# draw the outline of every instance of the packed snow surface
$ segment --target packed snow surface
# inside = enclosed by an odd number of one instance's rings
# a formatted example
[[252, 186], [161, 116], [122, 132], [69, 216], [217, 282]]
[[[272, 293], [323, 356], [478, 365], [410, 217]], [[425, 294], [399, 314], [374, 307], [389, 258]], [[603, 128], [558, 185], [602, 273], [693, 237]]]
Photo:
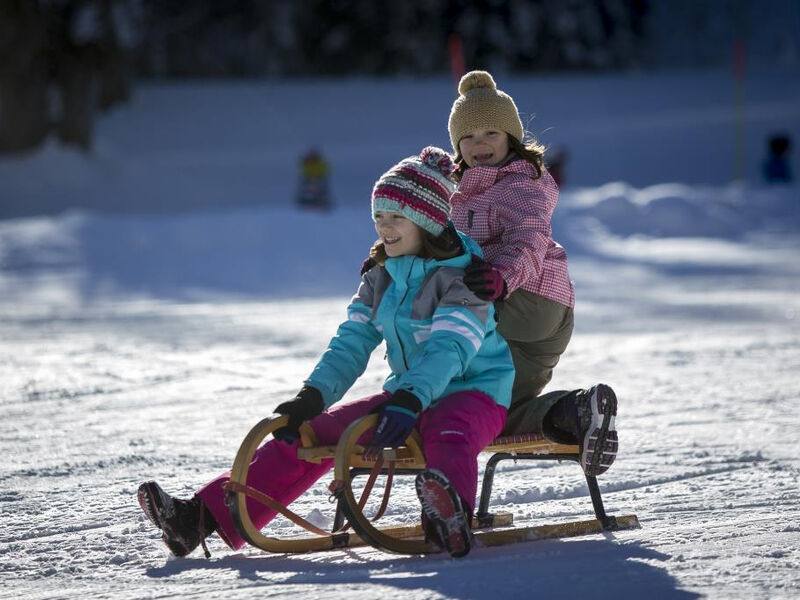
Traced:
[[[0, 598], [139, 598], [143, 597], [408, 599], [554, 598], [790, 598], [800, 596], [800, 454], [797, 448], [800, 402], [800, 188], [702, 180], [698, 165], [687, 177], [662, 176], [641, 184], [631, 175], [564, 189], [554, 225], [556, 239], [567, 248], [577, 294], [576, 331], [548, 389], [587, 387], [601, 380], [613, 386], [619, 396], [620, 455], [611, 470], [599, 479], [609, 514], [637, 514], [641, 530], [476, 549], [466, 558], [390, 555], [368, 548], [300, 555], [268, 555], [250, 547], [233, 553], [216, 537], [210, 537], [211, 561], [198, 552], [185, 559], [172, 559], [134, 500], [138, 484], [154, 478], [173, 494], [186, 496], [229, 466], [248, 429], [297, 391], [344, 315], [347, 299], [357, 286], [360, 261], [373, 239], [366, 195], [324, 214], [295, 210], [288, 196], [266, 196], [263, 204], [187, 212], [140, 213], [84, 211], [0, 221], [0, 571]], [[591, 518], [585, 481], [575, 465], [502, 463], [495, 481], [492, 510], [513, 512], [517, 526]], [[0, 194], [48, 192], [46, 177], [64, 177], [64, 162], [75, 161], [77, 186], [103, 194], [109, 174], [131, 168], [119, 155], [82, 158], [51, 146], [35, 156], [1, 162]], [[150, 90], [138, 106], [100, 123], [99, 140], [126, 139], [121, 123], [133, 123], [132, 140], [150, 115], [158, 120], [183, 92], [168, 87]], [[333, 518], [325, 477], [291, 508], [323, 525]], [[663, 98], [650, 123], [643, 109], [637, 122], [643, 133], [621, 150], [634, 156], [649, 132], [666, 133], [670, 114]], [[401, 481], [387, 519], [410, 524], [419, 511], [409, 481]], [[380, 348], [348, 399], [377, 390], [388, 371]], [[196, 127], [213, 127], [212, 101], [196, 88]], [[218, 85], [209, 94], [227, 93], [233, 105], [247, 104], [248, 87]], [[386, 167], [410, 151], [377, 146], [360, 149], [380, 156]], [[209, 163], [209, 180], [221, 161], [234, 166], [252, 154], [217, 155]], [[184, 163], [196, 166], [210, 149], [182, 150]], [[373, 89], [369, 82], [341, 84], [341, 94], [352, 94]], [[297, 531], [278, 519], [269, 527], [279, 536]], [[784, 117], [797, 119], [796, 106], [785, 98]], [[405, 84], [376, 83], [387, 94]], [[33, 165], [44, 170], [40, 181], [30, 179]], [[418, 128], [414, 145], [430, 143]], [[293, 191], [293, 173], [280, 184]], [[697, 104], [698, 115], [715, 115]]]

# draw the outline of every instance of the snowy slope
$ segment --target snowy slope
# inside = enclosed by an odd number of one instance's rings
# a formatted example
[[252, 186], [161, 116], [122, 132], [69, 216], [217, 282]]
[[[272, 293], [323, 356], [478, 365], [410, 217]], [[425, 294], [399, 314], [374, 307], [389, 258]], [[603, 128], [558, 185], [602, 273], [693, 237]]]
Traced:
[[[129, 108], [117, 110], [97, 123], [94, 154], [87, 158], [52, 145], [33, 155], [0, 161], [0, 218], [50, 213], [72, 207], [111, 211], [168, 211], [244, 205], [288, 205], [294, 198], [300, 156], [316, 145], [330, 162], [333, 198], [341, 205], [361, 205], [376, 178], [390, 165], [432, 143], [448, 149], [447, 117], [456, 94], [448, 77], [432, 79], [331, 80], [140, 84]], [[638, 187], [677, 182], [694, 185], [724, 185], [733, 180], [759, 181], [768, 136], [781, 131], [800, 141], [800, 66], [750, 71], [741, 86], [728, 71], [676, 71], [658, 74], [632, 73], [601, 77], [534, 77], [496, 73], [499, 87], [514, 96], [527, 129], [554, 150], [568, 150], [567, 182], [570, 187], [593, 187], [620, 180]], [[800, 173], [800, 153], [795, 149], [790, 158], [795, 173]]]
[[[370, 599], [386, 594], [409, 599], [569, 597], [624, 598], [790, 598], [800, 596], [800, 456], [797, 450], [800, 356], [800, 189], [706, 179], [697, 165], [690, 174], [638, 181], [634, 172], [566, 188], [555, 222], [556, 238], [567, 246], [578, 298], [576, 333], [549, 389], [611, 383], [620, 396], [620, 457], [601, 483], [609, 513], [639, 515], [642, 530], [473, 551], [466, 559], [391, 556], [369, 549], [296, 556], [266, 555], [251, 549], [231, 553], [216, 537], [211, 539], [212, 558], [170, 559], [133, 498], [139, 482], [154, 477], [172, 492], [186, 495], [228, 466], [248, 429], [296, 391], [329, 339], [356, 284], [359, 261], [373, 238], [364, 196], [326, 215], [298, 212], [283, 198], [267, 205], [171, 214], [77, 211], [56, 216], [0, 221], [0, 454], [0, 598], [282, 597]], [[504, 464], [497, 475], [492, 508], [514, 512], [518, 524], [529, 525], [589, 517], [591, 508], [575, 466]], [[40, 194], [52, 194], [45, 177], [29, 178], [33, 163], [58, 180], [66, 158], [87, 168], [72, 175], [90, 204], [105, 201], [111, 173], [126, 173], [132, 151], [82, 160], [51, 147], [20, 162], [0, 162], [0, 191], [38, 185]], [[179, 101], [174, 88], [150, 90], [148, 105], [114, 116], [103, 128], [120, 127], [119, 140], [155, 134], [146, 127]], [[293, 507], [322, 521], [333, 516], [324, 479]], [[249, 155], [221, 152], [207, 163], [207, 185], [225, 177], [219, 166], [273, 151], [262, 142]], [[373, 392], [387, 372], [379, 350], [349, 397]], [[394, 522], [412, 522], [418, 508], [407, 486], [387, 517]], [[194, 123], [213, 123], [215, 103], [197, 89]], [[211, 88], [234, 104], [248, 105], [249, 86], [231, 85]], [[382, 170], [399, 151], [374, 141], [374, 169]], [[199, 165], [209, 157], [204, 147], [180, 149], [183, 165]], [[407, 81], [375, 83], [376, 94], [403, 96]], [[180, 127], [153, 144], [157, 155], [180, 136]], [[620, 79], [593, 83], [622, 94]], [[352, 83], [328, 84], [344, 95], [353, 94]], [[572, 90], [593, 80], [550, 83]], [[664, 131], [653, 107], [653, 132]], [[703, 102], [696, 98], [688, 107], [701, 113]], [[288, 533], [291, 526], [275, 521], [276, 531]]]

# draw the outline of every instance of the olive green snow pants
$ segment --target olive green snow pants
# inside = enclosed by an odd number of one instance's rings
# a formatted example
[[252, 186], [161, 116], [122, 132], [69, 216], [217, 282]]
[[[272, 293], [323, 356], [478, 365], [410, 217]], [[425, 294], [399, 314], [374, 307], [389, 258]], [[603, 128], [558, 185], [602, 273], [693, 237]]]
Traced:
[[554, 301], [518, 288], [504, 302], [500, 309], [497, 330], [507, 342], [510, 348], [516, 372], [512, 393], [512, 398], [504, 434], [541, 432], [541, 423], [547, 412], [563, 394], [559, 392], [538, 396], [551, 379], [553, 370], [570, 341], [574, 325], [574, 313], [572, 309]]

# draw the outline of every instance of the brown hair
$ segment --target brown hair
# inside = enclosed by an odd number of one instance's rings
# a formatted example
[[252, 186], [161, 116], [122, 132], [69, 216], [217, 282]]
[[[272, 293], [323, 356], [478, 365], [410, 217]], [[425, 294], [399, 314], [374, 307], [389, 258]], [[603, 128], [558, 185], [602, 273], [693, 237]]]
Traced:
[[[421, 228], [422, 232], [422, 249], [418, 256], [427, 259], [443, 260], [457, 256], [463, 253], [463, 249], [460, 238], [452, 225], [449, 225], [437, 236]], [[378, 239], [370, 249], [369, 255], [379, 266], [384, 266], [388, 256], [386, 253], [384, 243]]]
[[[533, 165], [536, 171], [535, 179], [541, 178], [543, 172], [545, 147], [532, 137], [526, 145], [513, 136], [507, 133], [510, 152], [514, 152], [517, 156]], [[459, 149], [457, 147], [454, 161], [456, 168], [452, 177], [457, 182], [461, 180], [465, 171], [469, 168], [462, 156]]]

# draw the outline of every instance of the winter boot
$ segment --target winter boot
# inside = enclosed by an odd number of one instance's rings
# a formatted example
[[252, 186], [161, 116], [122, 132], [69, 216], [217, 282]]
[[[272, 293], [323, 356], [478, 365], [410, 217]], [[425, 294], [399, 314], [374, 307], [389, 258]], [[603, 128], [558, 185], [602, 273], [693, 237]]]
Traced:
[[470, 526], [470, 518], [467, 512], [463, 509], [461, 500], [444, 475], [439, 470], [427, 470], [417, 475], [415, 482], [416, 491], [423, 510], [423, 528], [426, 533], [426, 538], [445, 550], [454, 558], [461, 558], [470, 552], [472, 537]]
[[617, 398], [612, 388], [604, 384], [599, 384], [587, 390], [582, 390], [569, 394], [558, 401], [548, 413], [543, 424], [543, 432], [548, 438], [561, 443], [577, 443], [580, 448], [580, 464], [587, 475], [594, 476], [603, 474], [614, 462], [618, 448], [618, 436], [615, 426], [615, 418], [617, 411]]
[[204, 540], [219, 527], [216, 521], [199, 497], [195, 496], [190, 500], [183, 500], [175, 498], [166, 493], [156, 482], [151, 481], [141, 484], [138, 490], [137, 499], [148, 520], [162, 531], [162, 539], [172, 553], [178, 557], [186, 556], [201, 544], [208, 559], [210, 555]]
[[575, 390], [564, 394], [548, 411], [542, 423], [542, 433], [548, 440], [567, 445], [578, 445], [579, 423], [580, 419], [577, 407], [578, 403], [578, 396], [586, 393], [586, 390]]

